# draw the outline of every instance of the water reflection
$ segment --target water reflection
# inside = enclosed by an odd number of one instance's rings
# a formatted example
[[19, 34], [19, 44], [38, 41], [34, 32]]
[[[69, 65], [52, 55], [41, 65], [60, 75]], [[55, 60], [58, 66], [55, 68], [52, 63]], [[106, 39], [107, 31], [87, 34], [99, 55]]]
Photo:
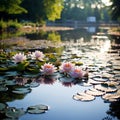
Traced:
[[[72, 99], [72, 96], [78, 92], [83, 92], [87, 90], [95, 92], [100, 92], [95, 89], [88, 89], [97, 86], [101, 90], [106, 90], [106, 86], [113, 89], [119, 89], [119, 85], [115, 83], [119, 83], [119, 70], [120, 72], [119, 59], [120, 59], [118, 53], [110, 52], [112, 51], [111, 46], [111, 40], [98, 37], [93, 39], [92, 34], [87, 32], [84, 29], [76, 31], [61, 31], [55, 32], [57, 33], [52, 32], [48, 34], [44, 33], [36, 33], [38, 34], [36, 38], [39, 43], [39, 47], [41, 43], [39, 36], [40, 34], [45, 37], [54, 42], [58, 42], [53, 46], [56, 46], [57, 43], [60, 48], [47, 47], [47, 49], [42, 49], [46, 54], [49, 53], [48, 56], [55, 64], [59, 66], [60, 62], [56, 61], [53, 56], [59, 53], [59, 61], [70, 61], [84, 68], [88, 67], [89, 73], [89, 78], [86, 80], [73, 82], [71, 78], [61, 77], [58, 73], [55, 77], [50, 77], [39, 76], [35, 77], [33, 76], [29, 78], [21, 76], [17, 77], [10, 77], [11, 80], [15, 80], [17, 85], [10, 86], [10, 85], [3, 86], [8, 88], [8, 90], [1, 93], [0, 103], [4, 104], [8, 103], [7, 107], [13, 106], [17, 106], [15, 109], [17, 112], [17, 108], [21, 102], [21, 107], [24, 108], [25, 104], [33, 104], [42, 102], [46, 103], [51, 106], [51, 110], [44, 117], [44, 115], [36, 117], [38, 119], [42, 118], [48, 120], [56, 118], [59, 119], [59, 115], [61, 114], [60, 118], [72, 120], [74, 118], [77, 120], [86, 118], [86, 120], [90, 118], [96, 120], [101, 119], [106, 120], [115, 119], [111, 116], [117, 117], [120, 120], [119, 113], [119, 100], [116, 102], [110, 102], [110, 104], [104, 103], [101, 97], [96, 97], [96, 99], [89, 103], [77, 102]], [[25, 115], [25, 118], [35, 119], [34, 116], [29, 115]], [[33, 40], [29, 40], [30, 44], [36, 42], [34, 37]], [[44, 45], [46, 48], [48, 42], [49, 41], [45, 40]], [[27, 36], [28, 38], [32, 36], [32, 37], [37, 35], [33, 34]], [[110, 115], [110, 117], [102, 118], [107, 115]], [[36, 45], [37, 44], [31, 49], [35, 49]], [[105, 113], [108, 109], [108, 114]], [[98, 117], [96, 119], [95, 113]], [[59, 42], [55, 41], [58, 39]], [[102, 84], [105, 82], [107, 84]], [[107, 82], [111, 82], [111, 84]], [[86, 117], [86, 113], [88, 113], [87, 115]], [[61, 49], [60, 44], [62, 47]], [[63, 100], [60, 99], [63, 98]], [[61, 44], [62, 41], [62, 46]], [[2, 119], [3, 115], [1, 118]]]
[[120, 100], [117, 101], [110, 104], [110, 106], [109, 111], [108, 109], [107, 114], [113, 116], [113, 117], [117, 117], [117, 119], [120, 119]]
[[52, 76], [49, 76], [45, 77], [40, 77], [35, 79], [37, 80], [34, 80], [38, 83], [45, 84], [53, 85], [55, 83], [56, 79], [56, 78]]

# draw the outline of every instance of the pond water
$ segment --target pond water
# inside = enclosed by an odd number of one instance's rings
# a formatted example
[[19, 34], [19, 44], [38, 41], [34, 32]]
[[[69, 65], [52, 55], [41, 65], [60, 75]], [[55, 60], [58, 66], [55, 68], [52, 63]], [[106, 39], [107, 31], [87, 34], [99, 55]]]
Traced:
[[[0, 72], [1, 75], [0, 80], [0, 92], [1, 96], [0, 101], [0, 119], [7, 120], [19, 119], [20, 120], [67, 120], [65, 119], [74, 120], [116, 120], [120, 119], [120, 85], [120, 49], [111, 49], [114, 47], [119, 45], [109, 36], [107, 34], [106, 30], [99, 30], [98, 34], [92, 31], [92, 33], [85, 29], [77, 30], [63, 31], [43, 33], [36, 33], [26, 34], [19, 38], [14, 38], [17, 39], [17, 43], [21, 43], [16, 46], [16, 44], [9, 43], [9, 45], [4, 45], [4, 41], [1, 45], [6, 51], [31, 51], [40, 50], [45, 53], [55, 55], [55, 56], [59, 62], [66, 62], [66, 61], [74, 63], [79, 66], [83, 69], [89, 70], [88, 77], [76, 82], [72, 81], [71, 78], [62, 76], [58, 71], [56, 75], [51, 78], [40, 78], [34, 74], [29, 76], [25, 72], [19, 75], [13, 71], [8, 73], [8, 71], [4, 73]], [[26, 112], [29, 106], [34, 106], [40, 104], [48, 106], [48, 110], [42, 114], [31, 114], [28, 112]], [[23, 79], [29, 79], [33, 82], [26, 83], [23, 85], [16, 85], [15, 80], [17, 76]], [[25, 90], [18, 92], [17, 89], [21, 88], [25, 87]], [[18, 39], [25, 39], [22, 44]], [[83, 94], [91, 96], [85, 97]], [[56, 61], [51, 62], [57, 64]], [[5, 46], [10, 46], [6, 49]], [[25, 110], [25, 113], [20, 112]], [[93, 99], [90, 99], [92, 95]], [[0, 66], [2, 67], [3, 62]], [[45, 41], [41, 40], [45, 39]], [[17, 114], [15, 118], [15, 114]]]

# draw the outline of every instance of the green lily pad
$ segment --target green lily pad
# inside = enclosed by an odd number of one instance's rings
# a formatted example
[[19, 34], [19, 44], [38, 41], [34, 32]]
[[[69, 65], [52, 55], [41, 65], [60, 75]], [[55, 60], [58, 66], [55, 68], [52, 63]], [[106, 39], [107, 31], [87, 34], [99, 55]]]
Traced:
[[48, 110], [48, 106], [40, 104], [40, 105], [31, 106], [27, 108], [27, 112], [31, 114], [39, 114], [44, 113]]
[[1, 72], [6, 71], [9, 69], [6, 67], [0, 67], [0, 71], [3, 71]]
[[7, 91], [9, 89], [5, 86], [7, 85], [0, 85], [0, 91]]
[[20, 87], [22, 88], [17, 88], [11, 92], [18, 94], [26, 94], [31, 92], [31, 89], [27, 87]]
[[6, 104], [2, 103], [0, 103], [0, 111], [4, 110], [7, 106]]
[[71, 82], [75, 79], [68, 77], [62, 77], [58, 79], [62, 82]]
[[6, 108], [5, 115], [8, 117], [14, 119], [18, 118], [23, 115], [25, 114], [25, 110], [24, 112], [23, 109], [19, 109], [11, 107], [7, 109]]
[[24, 85], [27, 87], [35, 88], [33, 87], [37, 87], [41, 84], [36, 82], [32, 82], [29, 84]]
[[78, 93], [75, 95], [73, 95], [73, 99], [80, 101], [91, 101], [95, 99], [95, 96], [84, 93]]
[[14, 71], [8, 71], [10, 72], [6, 72], [6, 76], [10, 77], [11, 76], [18, 76], [19, 75], [18, 72]]
[[7, 80], [6, 79], [5, 84], [11, 86], [16, 85], [15, 81], [13, 80]]

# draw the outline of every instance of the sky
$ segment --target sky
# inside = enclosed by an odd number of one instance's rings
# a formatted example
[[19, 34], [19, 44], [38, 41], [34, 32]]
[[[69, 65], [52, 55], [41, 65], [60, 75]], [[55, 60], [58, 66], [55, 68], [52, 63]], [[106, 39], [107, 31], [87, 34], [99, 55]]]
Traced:
[[107, 5], [107, 6], [111, 5], [110, 0], [103, 0], [101, 1]]

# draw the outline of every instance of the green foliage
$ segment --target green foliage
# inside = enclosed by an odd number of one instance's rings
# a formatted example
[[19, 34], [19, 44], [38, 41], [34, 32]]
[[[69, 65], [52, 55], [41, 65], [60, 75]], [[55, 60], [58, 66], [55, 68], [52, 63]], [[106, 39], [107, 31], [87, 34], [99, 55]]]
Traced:
[[36, 21], [42, 24], [45, 24], [45, 20], [50, 20], [55, 21], [55, 20], [60, 18], [62, 9], [63, 9], [62, 1], [60, 0], [36, 0], [32, 1], [34, 0], [23, 0], [22, 5], [28, 12], [27, 14], [23, 14], [23, 19], [35, 21], [36, 23]]
[[[78, 1], [74, 0], [65, 0], [64, 3], [64, 8], [62, 12], [62, 20], [73, 20], [86, 21], [87, 17], [90, 16], [95, 16], [97, 20], [97, 21], [102, 20], [106, 19], [105, 18], [105, 16], [102, 16], [106, 10], [106, 8], [102, 2], [101, 0], [76, 0]], [[109, 14], [106, 11], [107, 15]]]
[[9, 20], [7, 24], [8, 28], [19, 29], [23, 26], [21, 24], [17, 22], [17, 19], [16, 21], [10, 20]]
[[44, 5], [46, 14], [46, 18], [47, 16], [48, 20], [55, 21], [56, 19], [60, 19], [61, 15], [61, 12], [63, 8], [62, 3], [61, 1], [63, 0], [44, 0]]
[[110, 9], [111, 11], [111, 16], [113, 20], [119, 20], [120, 18], [120, 0], [111, 0], [112, 4]]
[[23, 26], [19, 23], [18, 23], [17, 19], [16, 21], [10, 20], [7, 22], [6, 22], [2, 20], [0, 22], [0, 30], [3, 31], [10, 31], [8, 32], [18, 30]]
[[61, 38], [59, 34], [56, 32], [51, 32], [53, 33], [49, 33], [47, 39], [55, 43], [55, 42], [60, 43], [61, 42]]
[[0, 22], [0, 30], [2, 30], [2, 31], [6, 29], [7, 25], [6, 24], [2, 19]]
[[20, 7], [20, 5], [22, 1], [23, 0], [0, 0], [0, 12], [3, 12], [9, 14], [21, 14], [23, 12], [27, 12], [24, 8]]

